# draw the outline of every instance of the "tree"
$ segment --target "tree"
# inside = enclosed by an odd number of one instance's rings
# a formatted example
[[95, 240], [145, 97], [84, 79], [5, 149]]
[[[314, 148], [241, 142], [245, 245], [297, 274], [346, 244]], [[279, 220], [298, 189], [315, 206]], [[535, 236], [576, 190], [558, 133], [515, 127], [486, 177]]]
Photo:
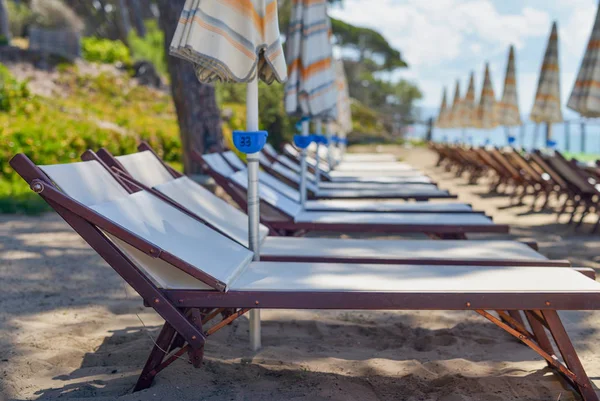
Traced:
[[0, 36], [6, 43], [10, 43], [11, 36], [9, 22], [8, 10], [4, 0], [0, 0]]
[[146, 28], [144, 22], [144, 15], [140, 0], [129, 0], [129, 5], [131, 12], [130, 17], [136, 30], [137, 34], [140, 38], [144, 38], [146, 35]]
[[126, 0], [118, 0], [117, 5], [117, 13], [118, 15], [117, 20], [117, 24], [119, 31], [119, 35], [122, 42], [128, 45], [128, 41], [129, 33], [131, 30], [131, 25], [129, 13], [129, 8]]
[[[185, 174], [197, 174], [201, 172], [200, 166], [191, 159], [190, 152], [194, 149], [202, 153], [221, 150], [222, 146], [221, 116], [216, 101], [215, 90], [213, 86], [200, 83], [197, 79], [192, 64], [179, 58], [167, 56], [168, 69], [171, 81], [171, 90], [177, 113], [183, 152]], [[169, 46], [173, 37], [185, 0], [158, 0], [160, 13], [159, 22], [161, 28], [165, 34], [165, 54], [169, 55]]]

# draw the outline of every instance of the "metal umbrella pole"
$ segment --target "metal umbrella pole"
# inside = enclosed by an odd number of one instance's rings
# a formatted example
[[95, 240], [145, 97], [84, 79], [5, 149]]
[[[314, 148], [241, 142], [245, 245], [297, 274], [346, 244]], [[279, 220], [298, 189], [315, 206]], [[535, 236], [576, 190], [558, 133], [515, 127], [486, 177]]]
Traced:
[[[304, 209], [305, 207], [307, 196], [307, 164], [306, 160], [307, 152], [306, 148], [301, 148], [301, 181], [300, 185], [301, 201], [302, 208]], [[309, 137], [309, 118], [305, 117], [302, 120], [302, 136]]]
[[[318, 188], [321, 179], [320, 174], [321, 176], [319, 164], [320, 164], [320, 157], [319, 153], [320, 147], [320, 141], [315, 141], [316, 147], [316, 153], [315, 176], [315, 182]], [[315, 120], [315, 131], [317, 136], [321, 136], [322, 134], [322, 120], [319, 118]]]
[[[260, 214], [259, 183], [258, 177], [259, 171], [259, 152], [265, 144], [267, 136], [267, 132], [258, 130], [259, 121], [258, 100], [258, 82], [255, 78], [247, 84], [246, 116], [247, 120], [246, 131], [238, 131], [234, 132], [234, 143], [236, 148], [247, 155], [248, 177], [247, 206], [248, 222], [248, 242], [250, 250], [254, 253], [253, 261], [260, 261], [260, 240], [259, 236]], [[252, 350], [257, 351], [261, 346], [261, 334], [260, 309], [252, 309], [249, 314], [250, 324], [250, 345]]]

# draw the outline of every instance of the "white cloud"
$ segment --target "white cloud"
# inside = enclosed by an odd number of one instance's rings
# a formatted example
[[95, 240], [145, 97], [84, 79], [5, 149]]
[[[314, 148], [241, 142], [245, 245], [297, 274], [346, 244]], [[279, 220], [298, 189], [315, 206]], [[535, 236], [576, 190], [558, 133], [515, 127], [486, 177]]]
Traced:
[[332, 9], [332, 15], [357, 25], [366, 26], [379, 30], [395, 46], [401, 49], [410, 65], [417, 67], [424, 64], [439, 63], [459, 57], [465, 46], [470, 46], [475, 39], [481, 47], [481, 42], [496, 49], [503, 48], [512, 42], [519, 48], [527, 37], [540, 35], [540, 32], [546, 32], [550, 20], [546, 12], [527, 7], [524, 8], [522, 14], [502, 15], [495, 8], [491, 0], [438, 0], [434, 2], [419, 0], [408, 0], [401, 2], [390, 0], [378, 0], [379, 6], [370, 6], [368, 13], [364, 9], [366, 2], [359, 0], [347, 0], [343, 9], [337, 8]]

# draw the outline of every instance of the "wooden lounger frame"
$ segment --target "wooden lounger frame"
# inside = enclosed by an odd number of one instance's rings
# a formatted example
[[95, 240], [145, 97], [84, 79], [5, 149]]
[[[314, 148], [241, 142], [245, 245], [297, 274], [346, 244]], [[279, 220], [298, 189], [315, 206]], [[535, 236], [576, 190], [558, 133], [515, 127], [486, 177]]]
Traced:
[[[18, 154], [9, 163], [22, 178], [144, 299], [145, 303], [166, 320], [133, 391], [137, 391], [148, 388], [157, 374], [187, 352], [193, 367], [201, 367], [206, 339], [253, 308], [286, 309], [408, 310], [473, 310], [522, 342], [545, 359], [550, 367], [577, 391], [585, 401], [599, 400], [558, 315], [557, 310], [595, 310], [600, 304], [600, 294], [590, 293], [574, 297], [568, 293], [516, 293], [510, 297], [503, 293], [435, 293], [335, 292], [225, 291], [224, 284], [211, 276], [192, 268], [183, 261], [114, 223], [59, 191], [42, 171], [23, 154]], [[214, 290], [163, 290], [154, 285], [136, 266], [101, 230], [110, 233], [153, 258], [159, 258], [206, 284]], [[553, 337], [556, 349], [549, 340], [548, 333]], [[529, 321], [530, 330], [525, 326], [524, 321]], [[499, 311], [497, 317], [489, 311]]]

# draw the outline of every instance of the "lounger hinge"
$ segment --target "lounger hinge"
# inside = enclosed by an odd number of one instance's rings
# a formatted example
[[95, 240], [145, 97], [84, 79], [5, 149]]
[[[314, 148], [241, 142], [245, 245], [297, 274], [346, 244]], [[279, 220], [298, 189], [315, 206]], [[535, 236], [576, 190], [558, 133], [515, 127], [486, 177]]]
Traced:
[[153, 247], [148, 250], [148, 255], [154, 258], [160, 258], [161, 254], [162, 254], [163, 250], [157, 247]]

